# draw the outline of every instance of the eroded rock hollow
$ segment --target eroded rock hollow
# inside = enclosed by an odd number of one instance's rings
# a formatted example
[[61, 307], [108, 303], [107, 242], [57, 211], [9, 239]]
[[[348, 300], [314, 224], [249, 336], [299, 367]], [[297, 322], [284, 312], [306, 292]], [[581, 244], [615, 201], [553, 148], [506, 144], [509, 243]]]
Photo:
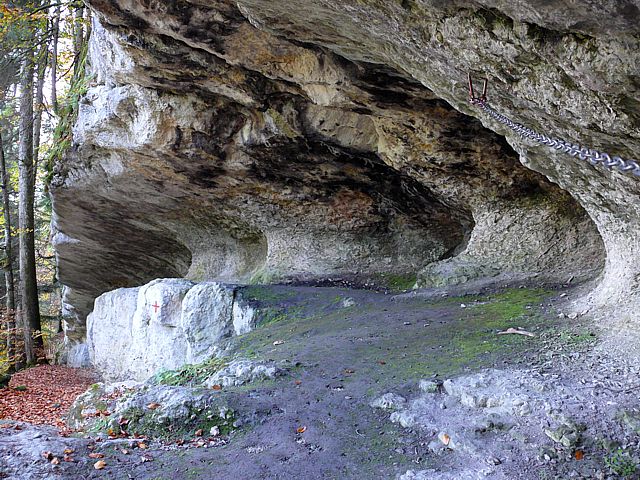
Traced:
[[255, 282], [348, 280], [361, 283], [436, 286], [501, 275], [555, 282], [599, 278], [590, 297], [593, 305], [637, 305], [640, 282], [639, 178], [607, 170], [523, 140], [467, 103], [466, 72], [490, 78], [490, 103], [514, 120], [550, 134], [634, 159], [640, 150], [638, 87], [638, 7], [609, 2], [611, 22], [597, 22], [584, 2], [567, 2], [561, 17], [550, 3], [534, 0], [514, 3], [491, 0], [468, 2], [426, 0], [380, 1], [275, 0], [197, 1], [89, 0], [95, 16], [89, 56], [92, 78], [75, 126], [73, 149], [57, 168], [52, 184], [55, 236], [60, 280], [66, 285], [67, 337], [72, 344], [85, 338], [85, 319], [98, 295], [118, 287], [134, 287], [158, 277], [183, 277], [197, 281]]

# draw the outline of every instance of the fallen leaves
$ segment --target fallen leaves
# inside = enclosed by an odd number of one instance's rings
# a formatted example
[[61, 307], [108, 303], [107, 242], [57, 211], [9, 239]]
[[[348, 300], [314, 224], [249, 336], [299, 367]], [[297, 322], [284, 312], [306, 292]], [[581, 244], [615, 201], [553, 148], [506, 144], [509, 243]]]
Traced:
[[104, 458], [104, 454], [100, 453], [89, 453], [88, 456], [89, 458], [96, 459]]
[[298, 427], [296, 430], [297, 433], [300, 434], [304, 433], [307, 429], [307, 427], [305, 426], [300, 426], [302, 427]]
[[577, 460], [582, 460], [584, 457], [584, 452], [581, 450], [576, 450], [574, 453], [574, 458]]
[[498, 332], [498, 335], [512, 334], [516, 334], [531, 337], [535, 337], [535, 334], [532, 333], [525, 330], [519, 329], [518, 329], [511, 327], [504, 331]]
[[52, 425], [63, 429], [65, 425], [63, 419], [76, 397], [85, 391], [95, 380], [92, 373], [88, 370], [54, 365], [41, 365], [15, 373], [9, 384], [10, 388], [0, 389], [0, 410], [4, 419], [23, 421], [40, 425]]
[[[45, 451], [41, 453], [41, 454], [45, 460], [49, 461], [51, 464], [55, 465], [59, 465], [60, 463], [60, 459], [53, 454], [53, 453], [49, 451]], [[65, 460], [68, 456], [69, 455], [65, 455]], [[67, 451], [66, 449], [65, 452]]]
[[150, 410], [154, 410], [160, 407], [161, 405], [158, 403], [153, 402], [153, 403], [148, 404], [147, 407]]
[[222, 385], [218, 384], [216, 384], [211, 387], [212, 389], [217, 391], [222, 390]]
[[450, 446], [449, 445], [451, 441], [451, 438], [447, 433], [441, 432], [438, 436], [439, 440], [446, 446]]
[[106, 462], [102, 460], [98, 460], [94, 465], [94, 469], [99, 470], [101, 470], [105, 468], [107, 464], [106, 463]]

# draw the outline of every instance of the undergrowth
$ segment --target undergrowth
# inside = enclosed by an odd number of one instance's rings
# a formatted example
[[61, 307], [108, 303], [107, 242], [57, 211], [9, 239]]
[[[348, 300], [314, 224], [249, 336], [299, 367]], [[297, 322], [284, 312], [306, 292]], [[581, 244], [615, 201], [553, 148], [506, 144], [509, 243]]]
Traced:
[[637, 463], [625, 449], [617, 449], [605, 458], [605, 464], [611, 471], [611, 472], [624, 478], [628, 478], [635, 474], [637, 470]]

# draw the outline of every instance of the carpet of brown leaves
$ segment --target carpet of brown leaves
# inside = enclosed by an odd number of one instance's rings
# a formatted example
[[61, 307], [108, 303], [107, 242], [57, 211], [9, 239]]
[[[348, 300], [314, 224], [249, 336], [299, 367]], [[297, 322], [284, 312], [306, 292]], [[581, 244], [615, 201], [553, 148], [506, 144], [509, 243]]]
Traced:
[[64, 417], [77, 396], [85, 391], [95, 380], [93, 372], [89, 370], [50, 365], [41, 365], [18, 372], [13, 376], [8, 388], [0, 389], [0, 419], [8, 419], [55, 426], [60, 428], [64, 427]]

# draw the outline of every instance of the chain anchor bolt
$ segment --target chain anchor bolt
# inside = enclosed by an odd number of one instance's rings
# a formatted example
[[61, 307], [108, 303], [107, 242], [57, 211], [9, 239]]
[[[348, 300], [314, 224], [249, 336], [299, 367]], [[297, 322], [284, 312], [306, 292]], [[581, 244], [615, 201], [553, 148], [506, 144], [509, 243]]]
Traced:
[[480, 96], [476, 96], [474, 89], [472, 77], [470, 71], [468, 74], [469, 102], [475, 105], [484, 103], [488, 100], [486, 96], [488, 83], [487, 77], [483, 79], [483, 84], [482, 93]]

